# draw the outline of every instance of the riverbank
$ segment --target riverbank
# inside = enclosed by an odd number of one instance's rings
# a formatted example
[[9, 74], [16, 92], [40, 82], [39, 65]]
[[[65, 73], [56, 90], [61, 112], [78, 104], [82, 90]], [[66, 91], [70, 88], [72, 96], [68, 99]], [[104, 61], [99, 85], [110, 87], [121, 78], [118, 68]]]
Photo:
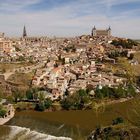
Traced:
[[[135, 114], [134, 113], [133, 109], [138, 109], [139, 111], [140, 107], [138, 103], [140, 101], [140, 97], [136, 97], [134, 98], [126, 101], [122, 100], [121, 102], [113, 104], [107, 105], [102, 109], [97, 112], [94, 110], [73, 110], [65, 111], [63, 110], [51, 112], [39, 112], [31, 110], [29, 111], [24, 111], [16, 112], [15, 117], [8, 122], [7, 125], [17, 125], [17, 126], [30, 128], [32, 130], [39, 130], [44, 133], [48, 133], [55, 136], [59, 136], [70, 137], [74, 139], [78, 140], [79, 136], [83, 138], [87, 138], [88, 135], [98, 126], [108, 126], [112, 124], [112, 120], [117, 119], [115, 118], [119, 117], [123, 118], [127, 123], [127, 118], [136, 122], [138, 121]], [[81, 139], [79, 140], [83, 140], [85, 139]]]
[[3, 125], [9, 121], [13, 118], [15, 114], [15, 110], [12, 104], [11, 107], [10, 107], [8, 112], [10, 111], [10, 113], [11, 114], [7, 113], [6, 117], [2, 118], [0, 118], [0, 125]]
[[[0, 125], [3, 125], [9, 121], [14, 117], [15, 113], [15, 108], [14, 110], [13, 104], [10, 109], [10, 115], [8, 115], [4, 118], [0, 118]], [[111, 105], [116, 104], [126, 102], [132, 99], [133, 98], [125, 98], [123, 99], [110, 101], [106, 101], [105, 104], [106, 105], [110, 105], [113, 104]], [[44, 111], [47, 112], [54, 112], [52, 111]], [[61, 111], [62, 111], [62, 110], [61, 109]]]

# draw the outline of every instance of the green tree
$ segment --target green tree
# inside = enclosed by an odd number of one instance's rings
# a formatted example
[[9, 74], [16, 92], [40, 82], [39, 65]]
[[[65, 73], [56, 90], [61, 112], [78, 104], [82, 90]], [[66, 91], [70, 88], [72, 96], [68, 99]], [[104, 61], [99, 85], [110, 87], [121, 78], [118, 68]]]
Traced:
[[38, 111], [44, 111], [45, 110], [45, 106], [43, 102], [39, 103], [37, 103], [35, 107], [35, 110]]
[[38, 93], [37, 93], [39, 89], [37, 88], [31, 88], [27, 90], [26, 93], [26, 98], [29, 100], [37, 100], [38, 98]]
[[71, 97], [72, 96], [67, 96], [69, 97], [65, 98], [60, 102], [63, 109], [68, 110], [74, 105], [74, 103]]
[[1, 109], [0, 112], [0, 117], [2, 117], [2, 118], [6, 115], [7, 111], [3, 109]]
[[116, 125], [122, 123], [124, 123], [124, 121], [122, 117], [119, 117], [117, 118], [112, 121], [112, 125]]
[[130, 96], [135, 96], [136, 95], [136, 91], [133, 85], [131, 84], [129, 84], [127, 88], [127, 94]]
[[12, 90], [12, 94], [14, 102], [16, 102], [17, 104], [18, 100], [19, 100], [23, 97], [20, 96], [22, 96], [19, 89], [17, 88], [13, 88]]
[[30, 89], [26, 91], [26, 97], [28, 100], [32, 100], [33, 98], [33, 91], [34, 90]]
[[48, 98], [44, 101], [45, 108], [48, 109], [52, 106], [52, 100]]
[[44, 92], [40, 91], [38, 93], [38, 98], [40, 102], [43, 102], [45, 100], [45, 96]]

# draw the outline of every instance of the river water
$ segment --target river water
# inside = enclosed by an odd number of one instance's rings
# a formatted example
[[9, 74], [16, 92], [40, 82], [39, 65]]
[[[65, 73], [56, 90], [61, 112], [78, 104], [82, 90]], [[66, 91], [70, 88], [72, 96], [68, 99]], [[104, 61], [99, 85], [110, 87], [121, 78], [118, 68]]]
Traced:
[[57, 137], [46, 134], [40, 133], [36, 131], [32, 131], [31, 129], [23, 127], [13, 126], [0, 126], [0, 140], [72, 140], [71, 138], [61, 137]]
[[[55, 117], [57, 121], [57, 115], [59, 114], [59, 112], [54, 115], [53, 113], [49, 112], [44, 112], [26, 111], [20, 111], [22, 112], [17, 112], [13, 118], [5, 125], [4, 126], [0, 126], [0, 140], [70, 140], [74, 139], [73, 140], [85, 139], [85, 138], [89, 133], [90, 132], [76, 126], [72, 125], [59, 121], [61, 122], [59, 122], [52, 120], [50, 120], [54, 117]], [[62, 112], [60, 113], [61, 115], [62, 113]], [[48, 115], [53, 115], [51, 116]], [[59, 117], [60, 119], [60, 116], [58, 116]]]
[[[131, 116], [132, 112], [132, 106], [138, 99], [138, 103], [140, 98], [136, 98], [134, 99], [126, 102], [109, 105], [107, 106], [103, 112], [98, 113], [98, 115], [92, 110], [70, 111], [64, 111], [48, 112], [44, 112], [26, 111], [16, 112], [15, 116], [4, 126], [0, 126], [0, 140], [71, 140], [71, 138], [74, 140], [85, 140], [92, 130], [99, 126], [99, 125], [106, 126], [110, 125], [113, 122], [111, 121], [119, 116], [123, 117], [124, 118], [128, 117], [128, 111], [129, 113], [129, 117], [133, 117], [133, 121], [137, 119], [133, 115]], [[135, 109], [139, 109], [139, 107], [136, 103]]]

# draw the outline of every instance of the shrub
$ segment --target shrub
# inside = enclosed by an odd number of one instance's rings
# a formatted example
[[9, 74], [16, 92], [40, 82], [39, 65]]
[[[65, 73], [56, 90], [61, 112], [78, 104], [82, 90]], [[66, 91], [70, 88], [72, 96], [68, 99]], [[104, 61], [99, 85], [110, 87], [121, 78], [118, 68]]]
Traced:
[[112, 121], [112, 125], [116, 125], [121, 123], [125, 123], [124, 122], [123, 118], [119, 117], [117, 118]]
[[37, 103], [35, 107], [35, 110], [38, 111], [44, 111], [45, 110], [45, 106], [44, 103]]
[[48, 98], [44, 101], [45, 108], [48, 109], [52, 106], [52, 100]]
[[6, 115], [7, 111], [3, 109], [0, 109], [0, 117], [2, 117], [2, 118]]

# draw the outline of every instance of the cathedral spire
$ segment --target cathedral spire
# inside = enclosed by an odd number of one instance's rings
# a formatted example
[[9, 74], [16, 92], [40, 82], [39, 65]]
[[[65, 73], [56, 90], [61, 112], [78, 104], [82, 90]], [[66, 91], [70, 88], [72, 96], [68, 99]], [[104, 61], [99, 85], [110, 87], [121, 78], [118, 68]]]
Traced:
[[96, 30], [95, 24], [93, 29]]
[[111, 30], [111, 27], [109, 26], [108, 30]]
[[23, 32], [23, 38], [27, 37], [26, 28], [24, 25]]

